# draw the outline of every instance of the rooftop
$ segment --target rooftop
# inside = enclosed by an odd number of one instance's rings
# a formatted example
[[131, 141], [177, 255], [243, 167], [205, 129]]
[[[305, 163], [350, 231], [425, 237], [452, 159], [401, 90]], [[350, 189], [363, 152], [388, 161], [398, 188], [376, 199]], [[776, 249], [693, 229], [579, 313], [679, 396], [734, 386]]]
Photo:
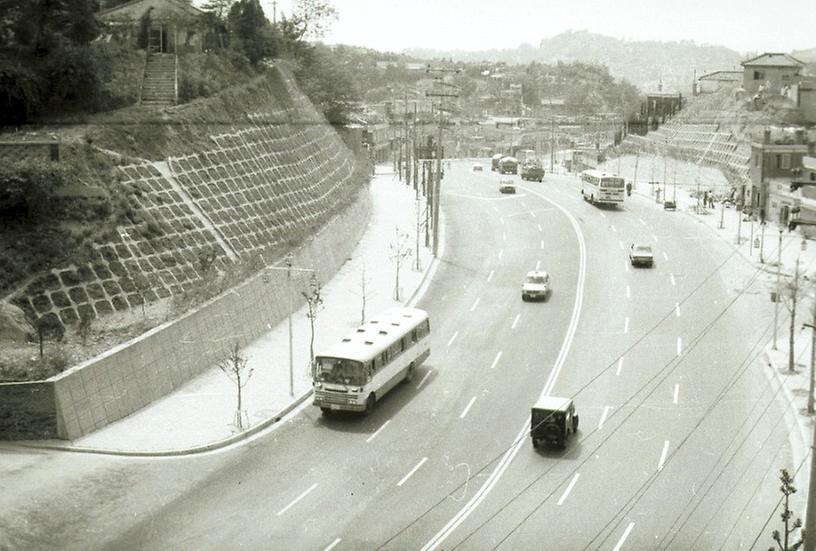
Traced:
[[741, 65], [745, 67], [752, 66], [764, 66], [787, 67], [803, 67], [807, 64], [785, 53], [767, 52], [761, 55], [742, 62]]

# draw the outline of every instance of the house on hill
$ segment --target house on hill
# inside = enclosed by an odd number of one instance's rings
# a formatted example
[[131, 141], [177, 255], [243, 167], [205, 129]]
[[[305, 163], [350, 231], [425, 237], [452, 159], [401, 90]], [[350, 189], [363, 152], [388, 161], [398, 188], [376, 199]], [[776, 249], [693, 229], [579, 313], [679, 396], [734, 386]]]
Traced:
[[732, 87], [740, 83], [743, 79], [743, 71], [739, 71], [719, 70], [699, 76], [697, 80], [694, 92], [695, 95], [717, 92], [723, 88]]
[[743, 67], [743, 88], [750, 94], [755, 94], [762, 89], [778, 93], [785, 86], [795, 84], [802, 70], [806, 64], [790, 55], [783, 53], [765, 53], [741, 63]]
[[184, 0], [133, 0], [111, 7], [102, 9], [96, 16], [109, 27], [116, 36], [132, 43], [137, 47], [144, 48], [150, 53], [179, 53], [184, 50], [199, 51], [203, 50], [205, 29], [203, 24], [205, 13]]

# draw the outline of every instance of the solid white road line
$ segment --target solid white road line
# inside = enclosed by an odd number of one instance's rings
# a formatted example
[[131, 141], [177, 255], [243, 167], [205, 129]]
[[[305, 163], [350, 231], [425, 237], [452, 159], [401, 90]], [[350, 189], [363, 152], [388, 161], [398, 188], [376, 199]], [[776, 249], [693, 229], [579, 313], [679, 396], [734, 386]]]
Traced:
[[613, 549], [613, 551], [620, 551], [624, 543], [634, 526], [635, 522], [630, 522], [623, 534]]
[[679, 396], [679, 383], [676, 383], [674, 389], [673, 402], [674, 404], [678, 404]]
[[324, 549], [324, 551], [330, 551], [337, 545], [342, 541], [341, 538], [336, 538], [331, 544]]
[[536, 215], [534, 211], [530, 211], [531, 216], [534, 218], [536, 217]]
[[646, 225], [646, 223], [642, 218], [638, 218], [639, 222], [643, 225]]
[[518, 322], [520, 318], [520, 314], [517, 314], [512, 324], [511, 329], [515, 329]]
[[540, 262], [542, 261], [538, 260], [537, 261], [535, 270], [538, 271], [540, 268]]
[[656, 470], [660, 471], [663, 469], [667, 454], [669, 445], [669, 441], [667, 439], [664, 443], [664, 444], [659, 462], [658, 469]]
[[502, 355], [502, 353], [500, 350], [496, 355], [490, 367], [490, 369], [494, 369], [500, 359]]
[[476, 399], [475, 395], [469, 402], [465, 408], [460, 415], [460, 419], [462, 419], [466, 416]]
[[627, 299], [631, 298], [631, 289], [629, 285], [627, 285], [626, 288], [626, 295]]
[[296, 498], [285, 507], [279, 511], [278, 510], [277, 516], [281, 516], [289, 509], [296, 504], [319, 485], [315, 483]]
[[494, 270], [491, 270], [487, 279], [488, 283], [489, 282], [491, 281], [494, 274]]
[[629, 329], [629, 324], [630, 320], [629, 317], [627, 317], [625, 318], [624, 329], [623, 333], [628, 333]]
[[624, 261], [624, 267], [626, 272], [629, 272], [629, 262], [625, 260]]
[[473, 312], [476, 308], [478, 305], [480, 301], [480, 297], [477, 297], [470, 309], [470, 312]]
[[625, 248], [623, 242], [619, 240], [619, 246], [621, 250], [625, 250]]
[[676, 281], [674, 275], [672, 274], [670, 274], [670, 281], [672, 286], [674, 286], [676, 285]]
[[616, 233], [617, 231], [614, 225], [610, 225], [611, 230]]
[[503, 217], [501, 218], [500, 219], [500, 223], [503, 225], [505, 225], [505, 221]]
[[605, 406], [602, 413], [602, 417], [601, 418], [598, 426], [598, 430], [602, 430], [605, 421], [611, 408], [611, 406]]
[[498, 208], [494, 205], [492, 205], [493, 210], [497, 212], [498, 212]]
[[668, 261], [669, 259], [669, 258], [666, 252], [665, 251], [662, 253], [664, 257], [664, 260]]
[[579, 477], [581, 473], [576, 473], [572, 479], [559, 500], [558, 499], [557, 505], [562, 505], [573, 488]]
[[542, 239], [540, 243], [540, 248], [543, 249], [544, 249], [544, 242]]
[[507, 237], [506, 232], [503, 232], [503, 240], [505, 240], [506, 242]]
[[373, 434], [366, 439], [366, 443], [370, 443], [390, 422], [390, 420], [387, 420], [382, 424], [380, 428], [376, 430]]
[[502, 248], [499, 252], [498, 257], [500, 259], [502, 258], [503, 254], [503, 250]]
[[539, 232], [542, 232], [543, 230], [541, 225], [539, 223], [537, 226]]
[[675, 308], [676, 316], [679, 317], [680, 317], [680, 307], [679, 302], [676, 302]]
[[429, 370], [422, 379], [419, 383], [416, 388], [419, 389], [421, 388], [426, 381], [430, 376], [432, 372], [433, 371]]
[[421, 461], [407, 474], [397, 483], [397, 486], [402, 486], [420, 467], [427, 461], [427, 457], [423, 457]]
[[606, 218], [606, 216], [603, 212], [599, 210], [598, 213], [599, 213], [601, 217]]
[[618, 361], [618, 363], [616, 371], [616, 376], [619, 376], [621, 373], [624, 357], [620, 357]]
[[453, 335], [450, 339], [447, 344], [447, 345], [449, 348], [458, 335], [458, 331], [453, 334]]
[[677, 354], [678, 356], [682, 354], [682, 339], [681, 337], [677, 337]]

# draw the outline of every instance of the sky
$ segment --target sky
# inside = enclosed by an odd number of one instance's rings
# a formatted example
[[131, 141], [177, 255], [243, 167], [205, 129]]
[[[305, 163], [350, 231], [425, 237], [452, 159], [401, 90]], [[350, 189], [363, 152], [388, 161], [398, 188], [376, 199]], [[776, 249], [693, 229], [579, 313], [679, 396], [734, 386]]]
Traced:
[[[629, 40], [693, 41], [698, 44], [722, 45], [741, 53], [816, 48], [816, 0], [608, 0], [331, 0], [340, 15], [323, 42], [363, 46], [383, 51], [399, 52], [412, 48], [475, 50], [516, 47], [523, 42], [537, 47], [540, 41], [568, 30], [582, 30]], [[278, 12], [290, 12], [294, 0], [277, 0]], [[260, 0], [268, 16], [272, 20], [272, 0]]]

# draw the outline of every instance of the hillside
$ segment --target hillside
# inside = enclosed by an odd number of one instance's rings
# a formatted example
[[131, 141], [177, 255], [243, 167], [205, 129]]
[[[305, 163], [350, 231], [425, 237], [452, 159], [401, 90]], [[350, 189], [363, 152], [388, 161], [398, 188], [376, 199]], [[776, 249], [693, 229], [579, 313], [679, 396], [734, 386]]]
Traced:
[[665, 90], [690, 91], [695, 69], [698, 75], [711, 71], [738, 67], [743, 58], [738, 52], [719, 46], [698, 45], [690, 41], [627, 41], [585, 31], [568, 31], [541, 41], [538, 47], [524, 44], [514, 49], [488, 50], [468, 52], [413, 49], [405, 52], [409, 55], [426, 59], [451, 58], [458, 61], [475, 62], [483, 60], [516, 64], [526, 64], [534, 61], [543, 63], [570, 62], [600, 63], [607, 66], [614, 77], [626, 79], [644, 91], [656, 90], [661, 79]]

